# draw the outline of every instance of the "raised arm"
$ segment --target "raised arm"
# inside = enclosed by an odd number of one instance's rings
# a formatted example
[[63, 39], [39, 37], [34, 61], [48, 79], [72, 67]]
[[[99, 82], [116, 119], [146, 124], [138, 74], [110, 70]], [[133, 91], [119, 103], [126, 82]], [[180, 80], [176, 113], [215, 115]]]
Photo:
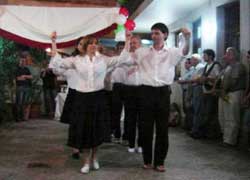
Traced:
[[51, 56], [54, 57], [55, 56], [57, 52], [57, 47], [56, 42], [57, 34], [55, 30], [53, 33], [52, 31], [51, 38], [52, 45], [51, 48], [52, 46], [51, 52]]
[[55, 70], [55, 69], [60, 71], [61, 73], [61, 69], [71, 69], [75, 67], [74, 64], [74, 57], [64, 58], [63, 58], [57, 53], [57, 49], [56, 42], [57, 34], [54, 30], [54, 32], [52, 32], [51, 37], [52, 46], [51, 55], [52, 56], [51, 60], [49, 64], [49, 68], [53, 69], [54, 72]]
[[184, 44], [182, 50], [182, 52], [184, 56], [188, 54], [189, 53], [190, 41], [190, 36], [191, 34], [189, 30], [185, 28], [182, 28], [181, 31], [183, 35], [184, 39]]

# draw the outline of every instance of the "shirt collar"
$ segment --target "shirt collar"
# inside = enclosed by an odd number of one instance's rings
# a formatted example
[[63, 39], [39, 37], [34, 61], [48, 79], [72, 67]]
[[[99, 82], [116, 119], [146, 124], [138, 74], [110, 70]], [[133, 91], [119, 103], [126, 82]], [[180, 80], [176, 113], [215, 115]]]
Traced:
[[[163, 52], [168, 51], [168, 48], [166, 44], [164, 42], [164, 45], [162, 49], [157, 52], [160, 52], [165, 51]], [[150, 50], [152, 50], [156, 51], [153, 46], [152, 44], [150, 47]]]

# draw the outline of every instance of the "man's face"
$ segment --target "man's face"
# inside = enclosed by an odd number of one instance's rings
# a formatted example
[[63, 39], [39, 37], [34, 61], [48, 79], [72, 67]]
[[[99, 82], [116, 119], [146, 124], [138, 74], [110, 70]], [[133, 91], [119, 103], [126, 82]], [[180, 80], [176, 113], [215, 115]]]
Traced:
[[130, 52], [135, 52], [135, 50], [139, 48], [141, 44], [140, 43], [139, 39], [137, 38], [132, 38], [130, 42]]
[[20, 58], [19, 62], [19, 66], [23, 67], [24, 66], [26, 65], [26, 59], [24, 58]]
[[209, 58], [209, 56], [205, 53], [204, 52], [203, 57], [204, 61], [207, 62], [208, 62]]
[[151, 32], [151, 37], [154, 43], [155, 44], [164, 42], [167, 37], [167, 33], [164, 33], [162, 32], [158, 29], [152, 29]]
[[185, 63], [185, 69], [189, 70], [192, 65], [191, 64], [190, 60], [186, 60]]
[[235, 58], [233, 52], [234, 51], [229, 50], [227, 50], [223, 58], [227, 64], [228, 63], [230, 62]]
[[197, 58], [193, 57], [192, 56], [190, 62], [192, 66], [196, 66], [198, 63], [199, 62]]

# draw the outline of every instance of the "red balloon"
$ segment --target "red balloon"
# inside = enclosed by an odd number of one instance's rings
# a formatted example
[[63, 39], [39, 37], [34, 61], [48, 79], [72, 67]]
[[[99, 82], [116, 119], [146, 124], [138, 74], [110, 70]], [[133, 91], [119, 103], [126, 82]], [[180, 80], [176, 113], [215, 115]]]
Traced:
[[135, 25], [136, 26], [134, 21], [130, 19], [127, 19], [126, 23], [124, 25], [127, 30], [131, 31], [135, 29]]
[[123, 14], [126, 18], [127, 17], [129, 16], [129, 12], [128, 11], [125, 7], [121, 7], [119, 11], [119, 14]]

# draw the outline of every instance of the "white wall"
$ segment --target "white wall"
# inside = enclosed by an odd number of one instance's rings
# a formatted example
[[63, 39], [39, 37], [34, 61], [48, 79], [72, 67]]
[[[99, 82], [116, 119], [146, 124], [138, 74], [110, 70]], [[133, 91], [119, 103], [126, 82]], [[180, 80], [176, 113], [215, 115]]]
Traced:
[[240, 26], [240, 34], [242, 39], [240, 43], [241, 53], [243, 62], [246, 64], [247, 64], [246, 56], [247, 52], [250, 48], [250, 0], [240, 0], [240, 12], [241, 10], [240, 19], [241, 17]]
[[[224, 4], [232, 2], [237, 0], [210, 0], [209, 2], [203, 5], [192, 12], [188, 15], [181, 19], [169, 25], [169, 28], [171, 32], [173, 32], [181, 28], [182, 27], [186, 27], [190, 29], [192, 29], [192, 23], [201, 17], [202, 25], [202, 43], [201, 41], [202, 46], [202, 50], [209, 48], [214, 49], [216, 52], [216, 33], [218, 28], [220, 28], [221, 27], [216, 27], [216, 22], [217, 24], [216, 17], [216, 8]], [[169, 39], [168, 44], [173, 45], [172, 42], [171, 43]]]

